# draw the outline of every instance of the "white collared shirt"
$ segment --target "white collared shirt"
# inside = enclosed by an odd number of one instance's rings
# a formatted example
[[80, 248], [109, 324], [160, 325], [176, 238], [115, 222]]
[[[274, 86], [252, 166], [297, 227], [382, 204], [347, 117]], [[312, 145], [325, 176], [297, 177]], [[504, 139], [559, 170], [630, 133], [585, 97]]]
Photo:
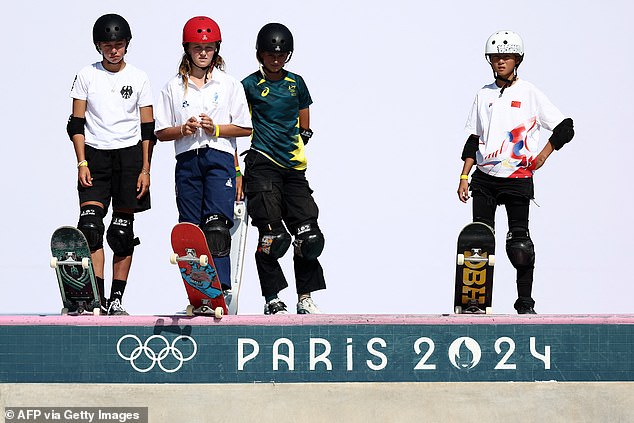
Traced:
[[[252, 128], [250, 112], [242, 84], [237, 80], [220, 69], [214, 68], [211, 77], [203, 87], [199, 88], [189, 80], [186, 94], [182, 77], [178, 74], [170, 80], [161, 91], [155, 110], [156, 131], [182, 125], [192, 116], [200, 119], [199, 115], [203, 113], [209, 116], [215, 124], [220, 125], [231, 124], [246, 128]], [[212, 148], [229, 153], [233, 155], [236, 149], [236, 139], [232, 137], [216, 137], [206, 133], [202, 128], [195, 133], [174, 141], [176, 155], [208, 145]]]

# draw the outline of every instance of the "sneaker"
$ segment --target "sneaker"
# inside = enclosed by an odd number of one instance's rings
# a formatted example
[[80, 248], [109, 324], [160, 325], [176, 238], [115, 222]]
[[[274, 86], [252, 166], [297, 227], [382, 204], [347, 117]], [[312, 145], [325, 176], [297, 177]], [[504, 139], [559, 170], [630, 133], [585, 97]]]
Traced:
[[106, 299], [104, 302], [100, 302], [100, 314], [103, 315], [108, 315], [108, 303]]
[[529, 306], [522, 306], [516, 309], [518, 314], [537, 314], [533, 307]]
[[311, 297], [306, 297], [302, 299], [297, 303], [297, 314], [321, 314], [321, 312], [314, 302]]
[[225, 289], [224, 291], [223, 289], [223, 294], [227, 308], [229, 308], [230, 305], [232, 300], [232, 290], [230, 289]]
[[264, 315], [284, 314], [288, 314], [287, 308], [285, 304], [279, 298], [275, 298], [265, 304], [264, 309]]
[[532, 298], [528, 297], [520, 297], [515, 301], [514, 307], [517, 311], [518, 314], [536, 314], [534, 308], [535, 302]]
[[120, 316], [125, 315], [129, 315], [123, 307], [120, 300], [116, 299], [111, 301], [109, 306], [108, 309], [108, 315], [116, 315]]

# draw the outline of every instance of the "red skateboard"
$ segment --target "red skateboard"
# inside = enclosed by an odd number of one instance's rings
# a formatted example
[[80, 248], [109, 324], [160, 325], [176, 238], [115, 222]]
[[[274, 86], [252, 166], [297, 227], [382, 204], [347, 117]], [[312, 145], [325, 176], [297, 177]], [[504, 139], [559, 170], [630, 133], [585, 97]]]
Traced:
[[169, 260], [173, 264], [178, 264], [181, 275], [185, 285], [190, 304], [186, 308], [187, 315], [212, 315], [219, 319], [227, 312], [227, 308], [218, 276], [203, 232], [198, 226], [191, 223], [178, 223], [173, 229], [171, 235], [171, 243], [174, 252]]

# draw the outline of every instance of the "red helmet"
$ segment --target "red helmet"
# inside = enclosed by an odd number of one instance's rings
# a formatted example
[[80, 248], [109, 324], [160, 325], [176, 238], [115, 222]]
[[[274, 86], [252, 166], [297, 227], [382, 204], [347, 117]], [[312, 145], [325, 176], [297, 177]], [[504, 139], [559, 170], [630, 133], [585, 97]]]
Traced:
[[221, 42], [222, 40], [219, 26], [217, 24], [214, 20], [204, 16], [197, 16], [188, 20], [183, 29], [183, 36], [182, 43], [200, 43]]

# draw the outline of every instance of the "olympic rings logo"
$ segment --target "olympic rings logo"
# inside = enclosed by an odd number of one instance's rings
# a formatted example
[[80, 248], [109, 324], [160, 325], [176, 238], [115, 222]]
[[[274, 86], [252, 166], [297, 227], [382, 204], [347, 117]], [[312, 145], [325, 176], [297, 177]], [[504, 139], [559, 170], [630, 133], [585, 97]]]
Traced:
[[[181, 335], [175, 338], [171, 343], [162, 335], [152, 335], [143, 343], [136, 335], [128, 334], [121, 337], [117, 343], [117, 351], [119, 356], [123, 359], [130, 362], [132, 368], [138, 372], [144, 373], [150, 371], [157, 364], [161, 370], [167, 373], [173, 373], [179, 370], [185, 362], [190, 360], [197, 354], [197, 345], [194, 339], [189, 336]], [[125, 339], [133, 339], [138, 345], [126, 356], [121, 350], [121, 346]], [[191, 343], [192, 351], [186, 358], [183, 353], [176, 345], [178, 341]], [[173, 367], [166, 367], [162, 362], [170, 355], [179, 363]], [[155, 339], [160, 340], [165, 346], [157, 352], [149, 345]], [[137, 361], [149, 361], [148, 367], [137, 365]], [[145, 359], [138, 360], [143, 353], [145, 355]]]

